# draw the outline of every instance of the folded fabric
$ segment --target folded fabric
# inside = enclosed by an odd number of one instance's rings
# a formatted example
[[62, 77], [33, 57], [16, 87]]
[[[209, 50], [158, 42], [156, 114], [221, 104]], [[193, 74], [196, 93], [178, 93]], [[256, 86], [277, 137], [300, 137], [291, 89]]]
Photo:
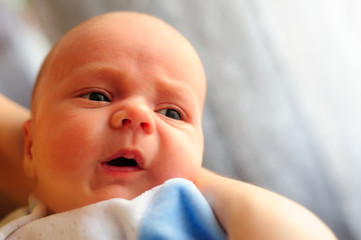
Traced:
[[206, 200], [193, 183], [184, 179], [172, 179], [167, 181], [163, 184], [152, 189], [132, 200], [118, 199], [111, 199], [73, 210], [48, 216], [45, 216], [44, 206], [40, 204], [36, 207], [32, 213], [17, 219], [9, 223], [0, 229], [0, 240], [23, 239], [60, 239], [100, 239], [104, 240], [113, 239], [145, 239], [149, 240], [156, 239], [226, 239], [226, 236], [219, 224]]

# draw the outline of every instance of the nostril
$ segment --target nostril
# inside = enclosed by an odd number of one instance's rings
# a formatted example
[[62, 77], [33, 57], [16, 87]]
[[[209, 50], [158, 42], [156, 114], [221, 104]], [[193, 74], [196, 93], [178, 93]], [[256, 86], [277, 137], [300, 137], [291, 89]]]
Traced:
[[141, 128], [148, 134], [151, 134], [154, 130], [154, 123], [153, 125], [151, 121], [149, 122], [144, 122], [140, 123]]
[[122, 122], [123, 125], [126, 125], [131, 123], [131, 120], [127, 119], [123, 119]]

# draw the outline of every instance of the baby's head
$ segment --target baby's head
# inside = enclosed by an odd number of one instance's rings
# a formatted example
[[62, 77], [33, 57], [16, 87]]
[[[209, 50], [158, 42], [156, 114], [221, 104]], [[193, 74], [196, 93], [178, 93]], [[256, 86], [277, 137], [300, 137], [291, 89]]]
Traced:
[[124, 12], [107, 14], [89, 20], [74, 28], [59, 41], [47, 57], [40, 72], [33, 96], [32, 107], [32, 118], [24, 124], [26, 149], [24, 167], [28, 175], [36, 180], [34, 194], [54, 212], [65, 211], [103, 200], [117, 197], [131, 199], [168, 179], [178, 177], [194, 180], [201, 166], [203, 151], [203, 136], [201, 122], [206, 87], [204, 70], [198, 56], [187, 40], [179, 33], [161, 20], [144, 14]]

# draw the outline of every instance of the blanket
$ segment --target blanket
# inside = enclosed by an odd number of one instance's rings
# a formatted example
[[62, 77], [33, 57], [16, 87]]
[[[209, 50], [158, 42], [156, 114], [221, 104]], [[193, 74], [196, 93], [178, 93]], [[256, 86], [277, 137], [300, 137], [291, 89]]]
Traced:
[[46, 210], [43, 204], [38, 204], [31, 213], [10, 222], [0, 229], [0, 240], [25, 239], [88, 239], [100, 239], [104, 240], [113, 239], [212, 239], [226, 239], [226, 235], [218, 223], [207, 201], [192, 182], [184, 179], [171, 179], [132, 200], [127, 200], [118, 198], [107, 200], [66, 212], [45, 216]]

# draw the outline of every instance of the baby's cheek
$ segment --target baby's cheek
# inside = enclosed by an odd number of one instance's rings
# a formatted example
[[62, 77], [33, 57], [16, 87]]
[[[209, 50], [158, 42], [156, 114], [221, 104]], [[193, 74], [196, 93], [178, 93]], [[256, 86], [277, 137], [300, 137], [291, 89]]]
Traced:
[[201, 167], [202, 157], [202, 146], [195, 141], [190, 141], [187, 137], [182, 139], [177, 139], [177, 143], [173, 141], [172, 147], [169, 147], [171, 153], [167, 156], [164, 156], [165, 161], [162, 165], [164, 169], [163, 170], [163, 178], [167, 178], [166, 179], [178, 177], [187, 179], [193, 181], [196, 175]]
[[51, 137], [47, 138], [45, 142], [47, 155], [51, 164], [55, 167], [62, 168], [60, 169], [75, 171], [77, 166], [84, 165], [85, 162], [91, 160], [89, 158], [94, 155], [97, 148], [95, 142], [98, 136], [93, 136], [91, 130], [85, 125], [80, 126], [66, 127], [60, 127], [54, 130]]
[[171, 154], [170, 154], [175, 161], [173, 164], [176, 169], [178, 165], [178, 170], [184, 172], [189, 172], [196, 171], [200, 166], [202, 161], [203, 149], [203, 139], [202, 132], [197, 130], [197, 128], [193, 126], [187, 127], [189, 128], [181, 129], [184, 131], [178, 131], [174, 138], [172, 135], [171, 138], [167, 140], [165, 144], [169, 144], [168, 148], [170, 149]]

